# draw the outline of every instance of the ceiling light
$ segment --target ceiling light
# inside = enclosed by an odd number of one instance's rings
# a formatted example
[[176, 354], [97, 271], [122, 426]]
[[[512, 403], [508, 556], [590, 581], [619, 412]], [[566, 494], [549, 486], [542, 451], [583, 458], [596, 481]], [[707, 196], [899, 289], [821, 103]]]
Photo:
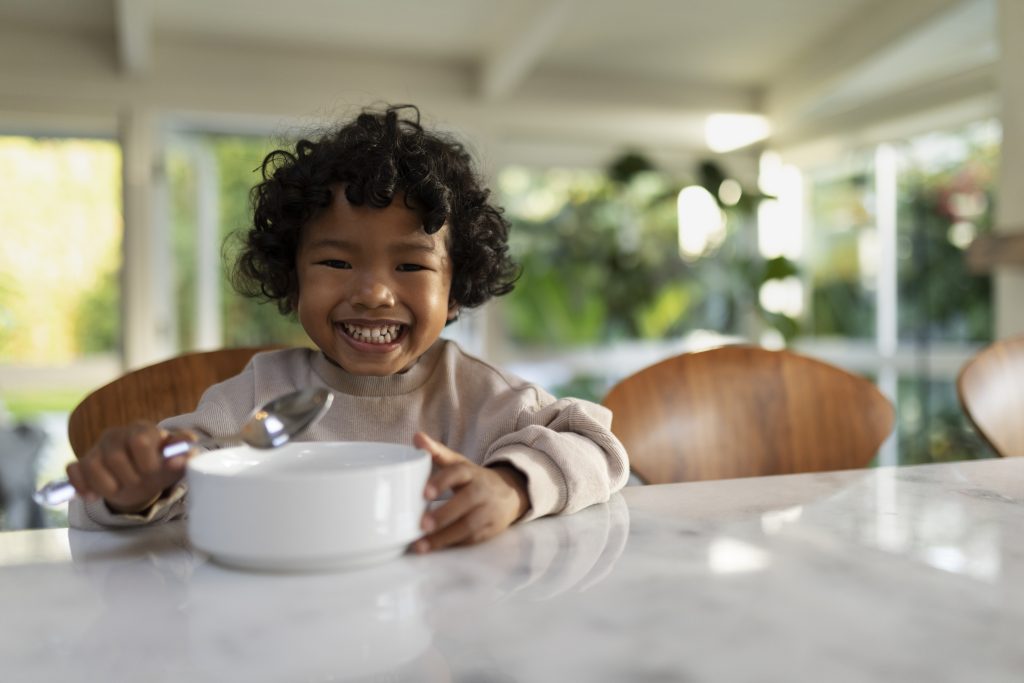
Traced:
[[722, 114], [709, 115], [705, 122], [705, 140], [710, 150], [719, 153], [723, 153], [736, 150], [767, 138], [771, 131], [770, 125], [766, 117], [756, 114]]
[[704, 187], [693, 185], [680, 190], [677, 201], [678, 219], [678, 236], [680, 255], [687, 260], [695, 260], [704, 254], [707, 249], [720, 243], [725, 234], [725, 217], [715, 198]]

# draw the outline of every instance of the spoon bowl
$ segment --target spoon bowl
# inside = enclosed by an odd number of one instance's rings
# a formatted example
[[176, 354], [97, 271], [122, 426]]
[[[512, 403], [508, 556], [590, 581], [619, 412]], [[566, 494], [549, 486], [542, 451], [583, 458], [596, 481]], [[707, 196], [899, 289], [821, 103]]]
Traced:
[[[329, 408], [333, 400], [333, 395], [328, 389], [319, 387], [308, 387], [277, 397], [254, 411], [235, 435], [212, 437], [196, 441], [175, 438], [165, 442], [161, 450], [163, 457], [170, 458], [185, 454], [194, 448], [219, 447], [242, 443], [257, 449], [272, 449], [283, 445], [296, 435], [320, 419]], [[50, 481], [33, 494], [33, 498], [39, 505], [56, 506], [68, 501], [75, 496], [75, 489], [67, 479]]]

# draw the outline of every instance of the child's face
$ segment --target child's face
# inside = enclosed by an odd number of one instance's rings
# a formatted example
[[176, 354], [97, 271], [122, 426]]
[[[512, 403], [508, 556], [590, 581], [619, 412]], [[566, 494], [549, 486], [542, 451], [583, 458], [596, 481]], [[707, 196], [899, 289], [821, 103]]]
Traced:
[[342, 187], [335, 187], [333, 203], [307, 225], [296, 256], [298, 281], [297, 312], [300, 323], [317, 346], [333, 361], [353, 374], [383, 376], [402, 372], [412, 366], [439, 336], [447, 321], [455, 316], [458, 308], [448, 303], [453, 271], [446, 246], [447, 226], [432, 235], [425, 234], [419, 214], [405, 207], [403, 198], [398, 195], [389, 207], [380, 209], [349, 204]]

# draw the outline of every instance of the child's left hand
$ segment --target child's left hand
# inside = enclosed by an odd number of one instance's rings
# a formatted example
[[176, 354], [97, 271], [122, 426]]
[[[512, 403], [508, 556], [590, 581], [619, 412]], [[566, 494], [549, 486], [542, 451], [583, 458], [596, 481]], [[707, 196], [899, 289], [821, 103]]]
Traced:
[[469, 545], [489, 539], [504, 530], [522, 516], [529, 506], [525, 477], [511, 466], [499, 465], [492, 467], [480, 466], [419, 431], [413, 438], [414, 445], [429, 452], [436, 467], [426, 485], [424, 495], [431, 502], [445, 491], [452, 490], [453, 496], [442, 505], [424, 514], [421, 525], [426, 534], [412, 545], [415, 552], [422, 553], [454, 545]]

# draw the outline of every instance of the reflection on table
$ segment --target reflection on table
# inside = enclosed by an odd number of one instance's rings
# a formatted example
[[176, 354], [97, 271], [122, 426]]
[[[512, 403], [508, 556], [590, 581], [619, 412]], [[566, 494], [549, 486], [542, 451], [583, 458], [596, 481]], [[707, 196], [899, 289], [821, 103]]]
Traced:
[[356, 571], [307, 574], [261, 574], [222, 568], [189, 547], [181, 524], [117, 533], [40, 530], [0, 534], [0, 603], [7, 617], [0, 638], [0, 657], [11, 680], [325, 681], [330, 680], [444, 681], [570, 681], [720, 680], [727, 681], [1020, 681], [1024, 658], [1017, 636], [1024, 627], [1024, 458], [629, 488], [609, 502], [567, 517], [543, 519], [516, 527], [486, 544], [397, 560]]

